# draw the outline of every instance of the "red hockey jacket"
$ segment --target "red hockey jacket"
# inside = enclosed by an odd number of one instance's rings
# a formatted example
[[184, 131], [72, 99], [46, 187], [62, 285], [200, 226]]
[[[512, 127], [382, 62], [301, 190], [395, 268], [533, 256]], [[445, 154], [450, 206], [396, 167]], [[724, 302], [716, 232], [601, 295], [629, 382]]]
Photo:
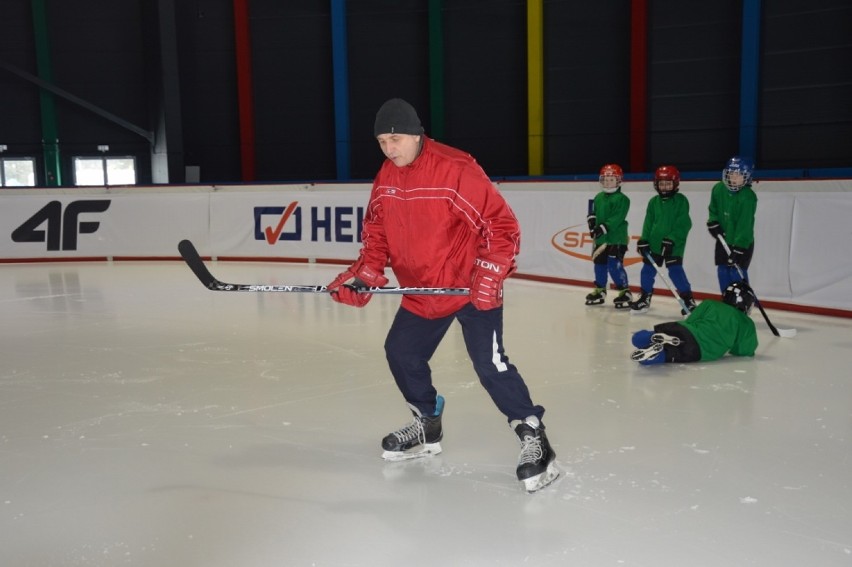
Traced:
[[[399, 168], [389, 160], [385, 160], [374, 181], [362, 228], [362, 246], [359, 261], [380, 272], [389, 264], [402, 287], [470, 287], [476, 257], [502, 259], [514, 267], [520, 244], [520, 227], [515, 215], [499, 192], [473, 157], [466, 153], [423, 136], [423, 145], [420, 155], [408, 166]], [[406, 309], [425, 318], [433, 319], [450, 315], [470, 301], [468, 296], [404, 295], [401, 304]]]

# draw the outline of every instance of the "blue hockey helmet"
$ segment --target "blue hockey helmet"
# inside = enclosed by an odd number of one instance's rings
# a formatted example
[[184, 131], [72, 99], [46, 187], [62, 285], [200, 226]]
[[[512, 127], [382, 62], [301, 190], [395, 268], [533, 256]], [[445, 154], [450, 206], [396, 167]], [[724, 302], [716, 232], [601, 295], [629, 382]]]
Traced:
[[728, 189], [732, 192], [737, 192], [744, 186], [751, 184], [754, 168], [753, 162], [747, 158], [735, 156], [728, 160], [723, 171], [723, 180]]

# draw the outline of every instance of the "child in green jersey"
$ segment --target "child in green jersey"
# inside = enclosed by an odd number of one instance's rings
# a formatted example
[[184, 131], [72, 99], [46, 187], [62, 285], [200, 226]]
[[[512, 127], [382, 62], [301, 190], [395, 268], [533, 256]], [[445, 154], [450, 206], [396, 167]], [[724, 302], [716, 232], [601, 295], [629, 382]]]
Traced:
[[[755, 237], [754, 232], [757, 197], [752, 188], [752, 181], [754, 166], [751, 160], [737, 156], [730, 158], [723, 170], [723, 180], [715, 184], [711, 191], [711, 196], [708, 212], [707, 228], [711, 236], [716, 239], [715, 254], [715, 261], [720, 289], [723, 293], [729, 283], [743, 279], [748, 280], [748, 269], [753, 256]], [[723, 246], [719, 239], [724, 239], [728, 247]]]
[[716, 360], [729, 353], [735, 356], [754, 356], [758, 343], [755, 325], [749, 315], [755, 300], [754, 292], [744, 281], [730, 283], [723, 294], [723, 301], [709, 299], [701, 302], [686, 320], [674, 322], [668, 322], [655, 325], [654, 330], [641, 330], [633, 334], [632, 343], [637, 348], [630, 357], [643, 365], [665, 363], [702, 362]]
[[628, 309], [632, 298], [628, 283], [628, 277], [622, 261], [627, 250], [628, 236], [628, 222], [626, 218], [630, 207], [630, 200], [621, 190], [623, 175], [622, 168], [616, 164], [606, 164], [600, 169], [599, 180], [602, 189], [595, 197], [591, 205], [587, 219], [590, 235], [594, 240], [596, 249], [601, 251], [593, 257], [594, 269], [594, 290], [585, 297], [585, 305], [597, 305], [604, 304], [608, 277], [612, 280], [617, 294], [613, 301], [615, 309]]
[[654, 179], [654, 187], [657, 193], [648, 203], [641, 236], [636, 249], [644, 261], [640, 276], [641, 296], [629, 305], [634, 313], [645, 313], [650, 307], [657, 271], [665, 267], [673, 284], [684, 303], [683, 315], [687, 315], [696, 307], [691, 288], [683, 266], [684, 254], [688, 235], [692, 226], [688, 198], [679, 192], [680, 173], [674, 165], [664, 165], [657, 168]]

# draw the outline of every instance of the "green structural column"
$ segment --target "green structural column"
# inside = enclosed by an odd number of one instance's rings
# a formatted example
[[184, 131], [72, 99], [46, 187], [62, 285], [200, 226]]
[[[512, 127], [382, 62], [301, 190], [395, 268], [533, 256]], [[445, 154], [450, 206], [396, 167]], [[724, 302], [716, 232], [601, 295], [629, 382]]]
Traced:
[[443, 28], [443, 0], [429, 0], [428, 8], [429, 26], [429, 65], [430, 87], [430, 113], [431, 117], [429, 135], [438, 140], [443, 140], [445, 136], [445, 99], [444, 76], [444, 51]]
[[[45, 89], [40, 89], [40, 99], [45, 181], [46, 186], [58, 186], [62, 185], [61, 178], [59, 145], [57, 119], [53, 94]], [[50, 53], [47, 27], [46, 0], [32, 0], [32, 5], [35, 45], [37, 61], [38, 74], [41, 79], [48, 83], [52, 83], [52, 75]]]
[[528, 82], [528, 174], [534, 176], [543, 174], [544, 166], [544, 69], [543, 42], [543, 0], [527, 0], [527, 46]]

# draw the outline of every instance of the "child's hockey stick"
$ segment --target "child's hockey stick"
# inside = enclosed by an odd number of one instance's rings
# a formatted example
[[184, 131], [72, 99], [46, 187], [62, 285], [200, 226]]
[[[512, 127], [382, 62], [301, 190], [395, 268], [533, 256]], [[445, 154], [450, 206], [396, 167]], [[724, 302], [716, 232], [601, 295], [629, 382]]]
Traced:
[[680, 305], [685, 317], [688, 317], [691, 312], [688, 308], [685, 302], [681, 297], [672, 283], [662, 270], [662, 266], [657, 266], [654, 262], [649, 252], [645, 252], [644, 256], [654, 267], [657, 273], [663, 281]]
[[[212, 275], [204, 263], [191, 241], [183, 239], [178, 245], [178, 249], [184, 261], [206, 288], [215, 291], [262, 292], [291, 292], [314, 293], [329, 293], [327, 286], [321, 285], [278, 285], [256, 284], [238, 284], [221, 282]], [[436, 288], [414, 287], [381, 287], [346, 285], [358, 293], [386, 294], [435, 295], [469, 295], [469, 288]]]
[[[797, 329], [778, 329], [773, 325], [756, 295], [754, 293], [755, 302], [772, 333], [776, 336], [787, 338], [795, 337], [797, 333]], [[731, 250], [723, 236], [720, 233], [717, 237], [726, 254], [730, 257], [731, 255]], [[742, 280], [748, 283], [743, 271], [738, 264], [734, 263], [733, 265], [736, 269]]]
[[[592, 260], [596, 259], [607, 247], [606, 242], [594, 248], [591, 257]], [[588, 209], [587, 214], [590, 215], [594, 214], [594, 199], [588, 199]], [[592, 237], [592, 243], [594, 247], [594, 237]]]

